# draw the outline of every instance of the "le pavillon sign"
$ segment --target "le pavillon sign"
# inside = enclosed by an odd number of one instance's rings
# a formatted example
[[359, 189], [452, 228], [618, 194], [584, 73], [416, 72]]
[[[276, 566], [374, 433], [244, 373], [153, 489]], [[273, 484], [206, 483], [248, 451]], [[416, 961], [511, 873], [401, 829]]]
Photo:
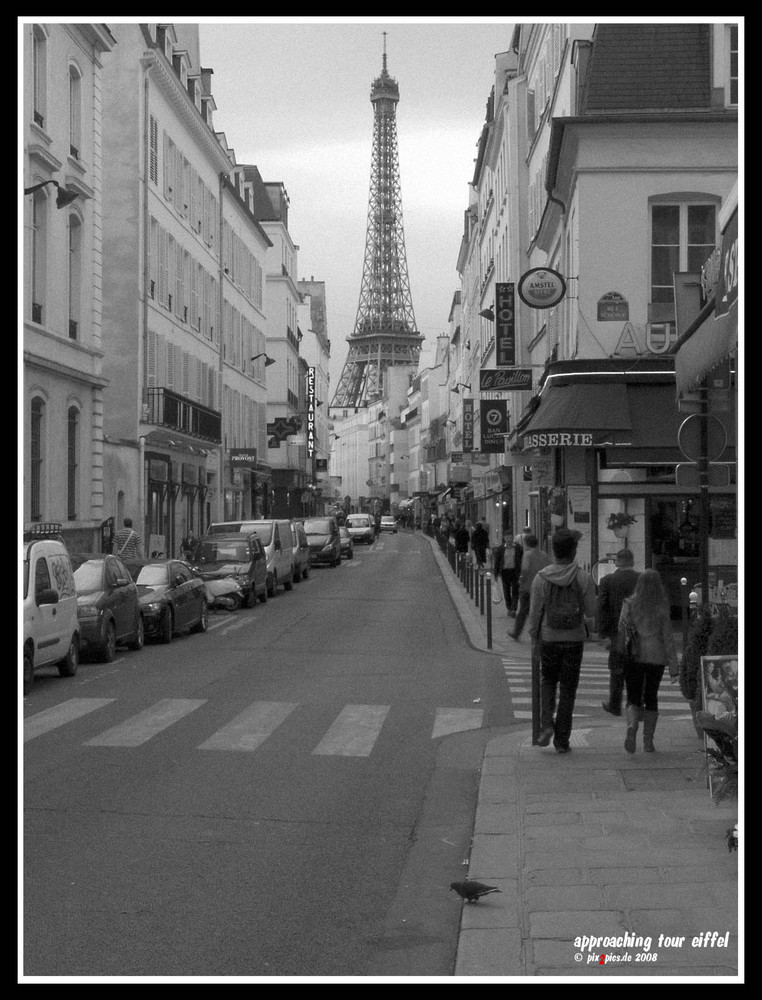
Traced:
[[479, 373], [479, 385], [480, 391], [520, 391], [532, 389], [532, 368], [498, 368], [496, 369], [482, 369]]
[[515, 311], [515, 289], [513, 281], [505, 283], [496, 283], [495, 352], [496, 363], [500, 366], [512, 366], [516, 364], [516, 334]]
[[544, 268], [532, 268], [521, 276], [518, 283], [518, 293], [523, 302], [531, 308], [538, 309], [544, 309], [551, 308], [556, 305], [563, 299], [566, 292], [566, 281], [560, 273], [552, 269]]

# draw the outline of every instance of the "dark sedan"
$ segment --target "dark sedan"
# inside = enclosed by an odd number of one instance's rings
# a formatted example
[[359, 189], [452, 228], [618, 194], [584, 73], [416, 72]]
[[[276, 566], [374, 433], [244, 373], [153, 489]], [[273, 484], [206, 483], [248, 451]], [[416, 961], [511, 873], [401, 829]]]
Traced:
[[123, 562], [115, 555], [87, 554], [70, 555], [77, 595], [77, 610], [82, 654], [110, 663], [115, 658], [117, 644], [125, 644], [136, 651], [142, 648], [144, 640], [144, 625], [139, 602], [137, 588]]
[[128, 567], [137, 586], [138, 598], [143, 616], [146, 636], [168, 644], [174, 635], [181, 632], [206, 632], [208, 627], [208, 609], [204, 582], [196, 576], [186, 564], [178, 560], [161, 560], [146, 562], [129, 562]]

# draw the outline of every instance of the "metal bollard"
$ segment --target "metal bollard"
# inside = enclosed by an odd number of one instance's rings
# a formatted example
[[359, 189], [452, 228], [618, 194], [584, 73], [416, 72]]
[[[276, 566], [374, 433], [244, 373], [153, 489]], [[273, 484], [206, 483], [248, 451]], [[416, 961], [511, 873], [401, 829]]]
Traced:
[[491, 595], [492, 577], [490, 572], [487, 572], [485, 578], [486, 591], [487, 645], [488, 650], [492, 648], [492, 604]]
[[537, 745], [540, 737], [541, 729], [541, 694], [540, 663], [539, 642], [532, 642], [531, 651], [531, 688], [532, 710], [532, 745]]
[[485, 586], [484, 571], [480, 569], [479, 572], [479, 598], [480, 614], [484, 616], [485, 610]]
[[688, 583], [687, 578], [683, 577], [680, 581], [681, 587], [682, 624], [682, 651], [684, 656], [687, 643], [688, 631], [689, 606], [688, 587]]

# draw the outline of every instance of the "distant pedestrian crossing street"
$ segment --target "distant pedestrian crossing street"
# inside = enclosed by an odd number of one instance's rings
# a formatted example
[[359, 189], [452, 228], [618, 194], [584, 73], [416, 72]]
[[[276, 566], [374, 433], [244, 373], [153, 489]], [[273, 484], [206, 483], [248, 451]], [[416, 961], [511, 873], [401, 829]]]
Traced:
[[[309, 707], [297, 703], [257, 701], [250, 705], [198, 744], [197, 749], [236, 752], [255, 752], [281, 727], [299, 723], [294, 720], [298, 709], [309, 711]], [[82, 742], [85, 747], [133, 749], [142, 746], [163, 734], [170, 733], [173, 726], [208, 704], [208, 699], [181, 699], [165, 698]], [[339, 712], [311, 753], [318, 756], [367, 757], [373, 752], [387, 719], [393, 712], [393, 705], [346, 705]], [[40, 739], [61, 728], [73, 726], [108, 706], [113, 706], [117, 699], [74, 698], [28, 717], [24, 724], [24, 742]], [[421, 723], [433, 739], [482, 727], [484, 719], [483, 709], [451, 707], [441, 707], [421, 715]]]
[[[582, 718], [598, 715], [607, 718], [600, 703], [609, 697], [609, 672], [606, 662], [592, 662], [583, 660], [575, 702], [574, 716]], [[503, 656], [502, 661], [503, 669], [509, 685], [514, 717], [518, 719], [532, 719], [531, 665], [528, 645], [526, 656]], [[668, 680], [661, 683], [658, 696], [660, 712], [684, 714], [690, 710], [678, 686], [671, 685]]]

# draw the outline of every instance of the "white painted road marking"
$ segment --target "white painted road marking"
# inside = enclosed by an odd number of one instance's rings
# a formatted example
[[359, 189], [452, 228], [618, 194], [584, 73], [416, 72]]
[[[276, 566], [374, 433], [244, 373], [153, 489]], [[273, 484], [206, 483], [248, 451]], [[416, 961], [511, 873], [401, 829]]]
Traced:
[[318, 755], [369, 756], [391, 706], [371, 705], [348, 705], [343, 709], [319, 744], [312, 752]]
[[483, 720], [483, 709], [467, 709], [441, 708], [436, 711], [435, 721], [431, 737], [432, 739], [458, 732], [481, 728]]
[[109, 704], [116, 699], [74, 698], [24, 719], [24, 742], [28, 741]]
[[144, 711], [127, 720], [123, 723], [106, 731], [93, 739], [86, 741], [85, 746], [132, 747], [141, 745], [182, 718], [206, 703], [206, 699], [202, 700], [178, 699], [163, 699]]
[[252, 751], [258, 748], [298, 705], [293, 703], [267, 702], [256, 702], [201, 744], [199, 749], [217, 749], [241, 751]]

